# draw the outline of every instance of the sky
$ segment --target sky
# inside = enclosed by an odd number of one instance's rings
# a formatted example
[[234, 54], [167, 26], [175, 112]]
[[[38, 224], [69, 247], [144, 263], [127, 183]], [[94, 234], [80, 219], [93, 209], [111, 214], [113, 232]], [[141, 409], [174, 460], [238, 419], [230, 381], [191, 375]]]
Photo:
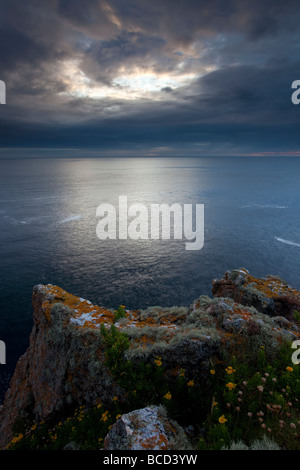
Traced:
[[163, 156], [215, 156], [230, 155], [253, 156], [284, 155], [300, 156], [300, 107], [292, 103], [292, 82], [300, 79], [300, 17], [299, 0], [46, 0], [0, 0], [0, 79], [6, 84], [6, 104], [0, 104], [0, 158], [26, 157]]

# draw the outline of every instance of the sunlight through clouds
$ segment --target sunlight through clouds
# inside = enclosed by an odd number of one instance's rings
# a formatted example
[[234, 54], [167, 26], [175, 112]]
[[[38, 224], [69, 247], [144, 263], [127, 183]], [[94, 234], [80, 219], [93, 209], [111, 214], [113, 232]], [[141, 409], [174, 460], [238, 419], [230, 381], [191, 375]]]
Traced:
[[113, 78], [110, 86], [105, 84], [100, 84], [88, 77], [80, 67], [80, 61], [77, 59], [64, 61], [61, 65], [59, 73], [59, 77], [66, 89], [59, 94], [82, 98], [98, 99], [109, 98], [128, 100], [143, 98], [158, 100], [163, 99], [160, 95], [160, 91], [171, 91], [183, 86], [187, 86], [199, 77], [193, 73], [185, 74], [177, 74], [157, 73], [150, 71], [146, 71], [142, 68], [136, 67], [132, 70], [127, 71], [124, 67], [120, 67], [120, 74]]

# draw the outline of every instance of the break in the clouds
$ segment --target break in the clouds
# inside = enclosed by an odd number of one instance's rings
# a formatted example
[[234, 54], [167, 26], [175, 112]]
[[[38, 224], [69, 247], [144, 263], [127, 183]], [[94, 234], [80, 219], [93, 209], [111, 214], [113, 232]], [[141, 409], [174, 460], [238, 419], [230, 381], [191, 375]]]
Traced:
[[151, 0], [49, 0], [42, 2], [35, 0], [0, 0], [0, 79], [5, 80], [7, 92], [6, 106], [0, 106], [0, 134], [1, 156], [44, 155], [236, 155], [299, 154], [300, 108], [291, 104], [291, 83], [300, 77], [300, 40], [299, 25], [300, 15], [297, 0], [278, 1], [274, 0]]

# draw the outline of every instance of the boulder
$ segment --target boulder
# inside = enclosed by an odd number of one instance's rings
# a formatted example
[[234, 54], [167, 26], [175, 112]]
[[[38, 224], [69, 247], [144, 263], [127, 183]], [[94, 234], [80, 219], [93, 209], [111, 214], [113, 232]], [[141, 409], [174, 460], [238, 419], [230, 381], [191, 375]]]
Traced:
[[168, 419], [165, 409], [161, 406], [150, 406], [145, 408], [137, 410], [121, 416], [112, 427], [104, 441], [104, 450], [184, 450], [192, 448], [182, 428], [174, 421]]

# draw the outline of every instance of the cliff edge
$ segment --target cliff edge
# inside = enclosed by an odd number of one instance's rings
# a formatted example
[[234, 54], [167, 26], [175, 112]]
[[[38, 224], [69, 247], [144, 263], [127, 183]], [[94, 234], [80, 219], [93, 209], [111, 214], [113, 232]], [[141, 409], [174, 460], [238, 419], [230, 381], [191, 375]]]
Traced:
[[26, 419], [33, 423], [64, 417], [80, 406], [93, 407], [100, 403], [109, 408], [117, 395], [125, 403], [129, 396], [107, 362], [108, 343], [103, 336], [103, 330], [121, 332], [128, 338], [128, 345], [122, 352], [125, 362], [143, 365], [158, 361], [164, 364], [165, 380], [171, 382], [181, 369], [192, 384], [196, 382], [204, 387], [210, 372], [212, 361], [217, 362], [228, 351], [251, 351], [263, 344], [271, 354], [285, 341], [293, 341], [300, 338], [299, 326], [293, 320], [292, 311], [300, 307], [300, 293], [277, 278], [270, 276], [262, 280], [254, 279], [245, 268], [226, 272], [222, 279], [213, 281], [213, 299], [202, 295], [188, 307], [151, 307], [145, 310], [128, 310], [122, 305], [120, 312], [93, 304], [88, 300], [74, 296], [57, 286], [49, 285], [36, 285], [33, 290], [33, 326], [28, 349], [18, 362], [0, 412], [0, 448], [4, 449], [13, 438], [15, 425], [21, 419]]

